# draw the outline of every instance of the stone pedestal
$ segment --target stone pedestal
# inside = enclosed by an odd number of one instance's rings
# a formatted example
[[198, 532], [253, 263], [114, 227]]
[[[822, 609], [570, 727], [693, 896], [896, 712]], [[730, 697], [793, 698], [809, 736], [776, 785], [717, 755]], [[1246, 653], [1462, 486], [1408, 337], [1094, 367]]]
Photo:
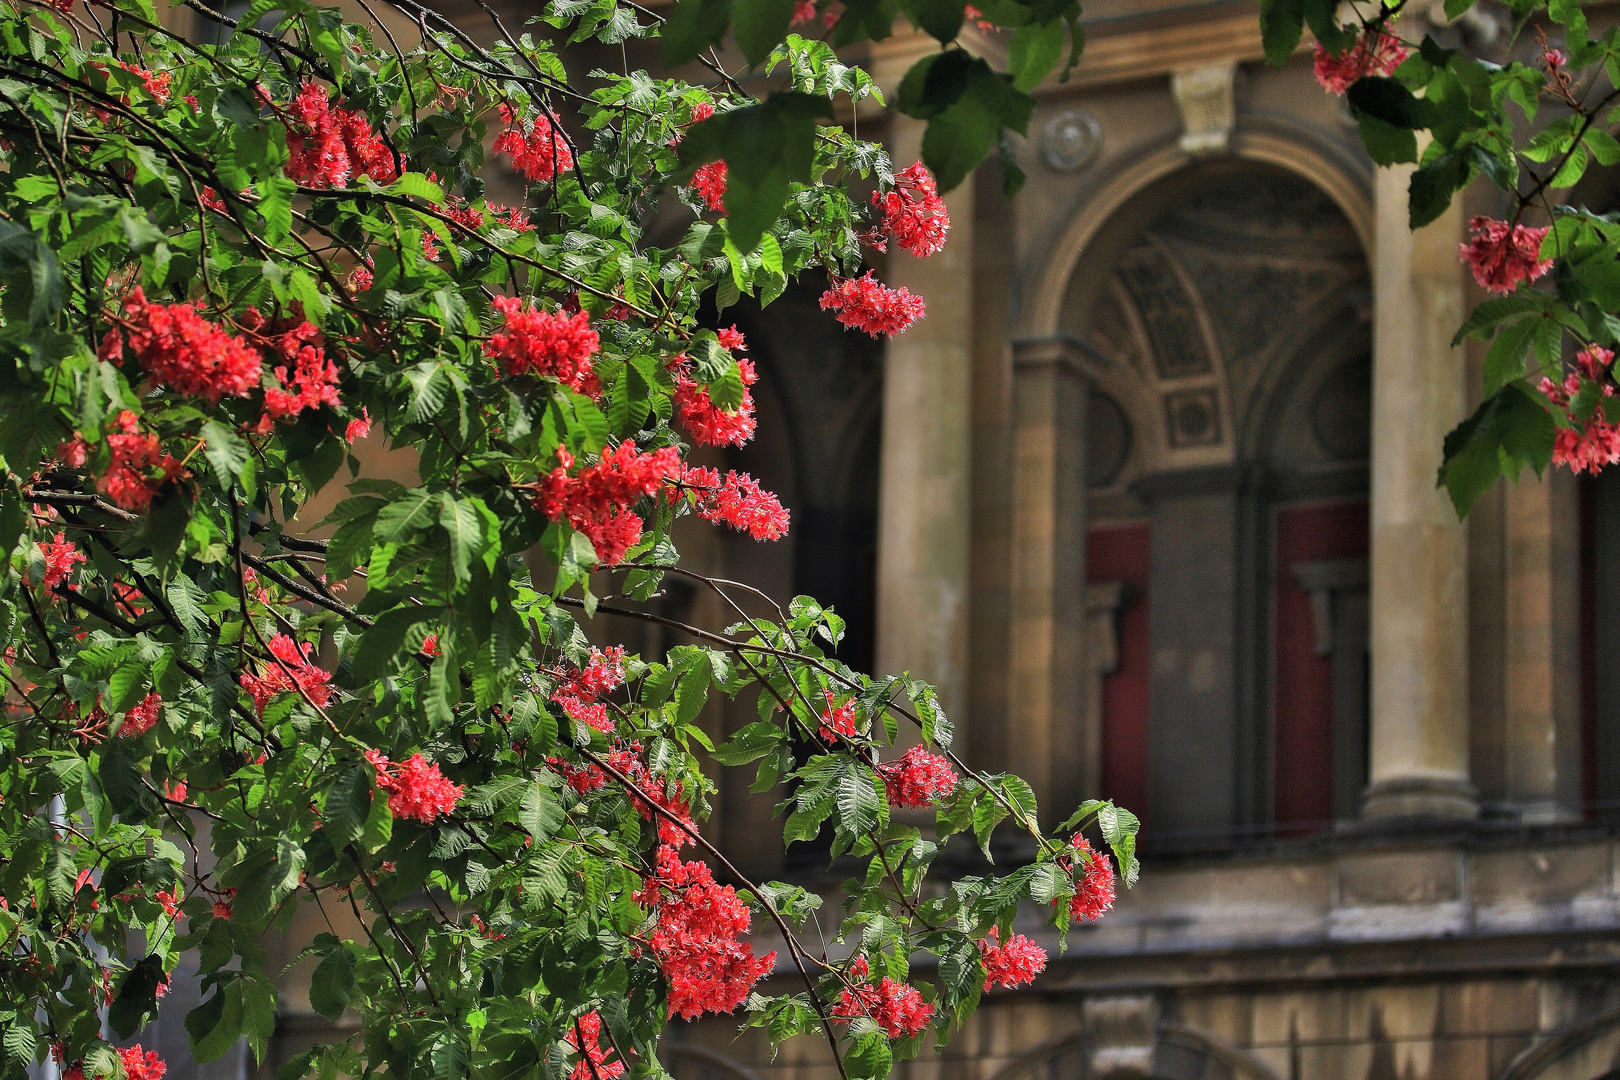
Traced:
[[1444, 437], [1465, 414], [1463, 353], [1449, 343], [1464, 315], [1464, 269], [1456, 258], [1464, 223], [1460, 200], [1433, 224], [1413, 233], [1406, 214], [1410, 167], [1378, 170], [1376, 181], [1376, 247], [1374, 273], [1374, 390], [1371, 498], [1371, 735], [1369, 785], [1362, 810], [1367, 817], [1473, 817], [1478, 810], [1469, 770], [1466, 535], [1444, 490], [1436, 487]]
[[1098, 796], [1098, 787], [1087, 787], [1086, 688], [1087, 593], [1085, 578], [1085, 426], [1088, 392], [1073, 342], [1063, 339], [1017, 343], [1014, 355], [1014, 500], [1011, 635], [1010, 723], [1004, 745], [1008, 769], [1031, 783], [1046, 820], [1061, 821], [1085, 798]]

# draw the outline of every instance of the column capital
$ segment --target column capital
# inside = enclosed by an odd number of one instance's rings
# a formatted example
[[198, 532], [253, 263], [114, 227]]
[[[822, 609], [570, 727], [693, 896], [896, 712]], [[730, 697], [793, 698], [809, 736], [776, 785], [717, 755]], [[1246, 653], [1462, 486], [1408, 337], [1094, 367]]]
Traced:
[[1029, 369], [1053, 366], [1062, 368], [1081, 378], [1089, 378], [1085, 369], [1087, 360], [1095, 362], [1099, 359], [1094, 352], [1081, 341], [1067, 334], [1058, 334], [1048, 337], [1019, 339], [1012, 342], [1013, 364], [1016, 369]]

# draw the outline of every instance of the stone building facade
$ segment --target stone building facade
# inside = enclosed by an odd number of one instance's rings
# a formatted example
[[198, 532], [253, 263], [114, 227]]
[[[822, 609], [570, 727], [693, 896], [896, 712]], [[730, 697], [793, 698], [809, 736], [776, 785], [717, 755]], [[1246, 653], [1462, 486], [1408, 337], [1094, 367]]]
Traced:
[[[950, 196], [951, 240], [932, 260], [889, 254], [878, 275], [927, 298], [929, 318], [885, 345], [845, 332], [816, 309], [814, 283], [792, 289], [767, 311], [730, 309], [760, 369], [758, 442], [725, 458], [779, 492], [795, 516], [791, 537], [769, 547], [696, 529], [682, 543], [694, 568], [831, 603], [850, 621], [842, 655], [858, 668], [912, 672], [937, 684], [973, 765], [1023, 774], [1052, 812], [1102, 793], [1145, 820], [1143, 879], [1101, 923], [1077, 930], [1032, 989], [992, 994], [950, 1048], [898, 1067], [903, 1080], [1605, 1080], [1620, 1071], [1620, 850], [1613, 824], [1620, 797], [1620, 541], [1620, 476], [1579, 483], [1566, 472], [1497, 487], [1462, 524], [1435, 483], [1443, 438], [1478, 396], [1480, 354], [1450, 343], [1477, 292], [1455, 256], [1470, 213], [1500, 210], [1483, 189], [1416, 234], [1406, 228], [1406, 171], [1374, 169], [1340, 103], [1316, 86], [1306, 50], [1279, 70], [1263, 63], [1255, 3], [1244, 0], [1096, 0], [1087, 6], [1088, 49], [1072, 79], [1048, 83], [1017, 155], [1029, 181], [1009, 204], [994, 161]], [[670, 1029], [669, 1065], [682, 1080], [836, 1080], [825, 1046], [805, 1036], [776, 1052], [725, 1017]], [[711, 832], [747, 874], [838, 881], [815, 857], [784, 856], [770, 796], [749, 797], [746, 778], [725, 778]], [[1507, 16], [1482, 9], [1449, 26], [1438, 3], [1415, 6], [1402, 27], [1492, 54]], [[286, 977], [276, 1059], [331, 1033], [306, 1007], [307, 964]], [[905, 33], [872, 46], [863, 63], [888, 89], [931, 42]], [[920, 125], [876, 110], [846, 119], [887, 140], [899, 165], [917, 157]], [[671, 587], [660, 602], [684, 619], [719, 627], [731, 620], [712, 600]], [[1567, 201], [1620, 209], [1620, 185], [1598, 175]], [[711, 709], [716, 735], [752, 718]], [[971, 45], [994, 57], [1006, 41], [983, 33]], [[649, 651], [673, 640], [636, 624]], [[653, 66], [650, 48], [623, 61]]]

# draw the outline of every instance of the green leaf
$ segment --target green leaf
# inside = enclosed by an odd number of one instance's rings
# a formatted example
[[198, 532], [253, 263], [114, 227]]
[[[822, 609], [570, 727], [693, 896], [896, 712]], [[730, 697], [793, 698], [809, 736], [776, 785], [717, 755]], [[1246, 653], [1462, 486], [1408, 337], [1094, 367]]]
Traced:
[[52, 324], [63, 305], [65, 284], [58, 258], [45, 243], [33, 233], [12, 222], [0, 220], [0, 280], [5, 283], [4, 307], [8, 321], [24, 322], [33, 330]]
[[373, 801], [373, 771], [369, 765], [355, 765], [347, 770], [328, 791], [322, 816], [323, 827], [332, 848], [340, 853], [362, 833]]
[[270, 1039], [275, 1033], [277, 1012], [276, 1003], [277, 997], [275, 988], [269, 981], [261, 978], [249, 978], [241, 981], [242, 989], [242, 1032], [257, 1061], [261, 1064], [265, 1061]]
[[377, 617], [373, 625], [365, 631], [351, 661], [352, 678], [356, 685], [368, 685], [392, 673], [398, 656], [412, 627], [433, 617], [430, 610], [416, 604], [408, 604], [390, 610]]
[[1260, 15], [1262, 42], [1266, 58], [1273, 65], [1280, 66], [1290, 58], [1302, 39], [1305, 10], [1304, 0], [1260, 0]]
[[1551, 460], [1556, 427], [1541, 398], [1521, 380], [1504, 385], [1446, 437], [1439, 481], [1445, 486], [1460, 517], [1465, 517], [1474, 503], [1502, 474], [1516, 478], [1527, 464], [1539, 475]]
[[845, 758], [836, 786], [838, 822], [841, 829], [854, 835], [863, 835], [885, 818], [887, 805], [884, 795], [882, 781], [869, 765]]
[[472, 560], [480, 557], [498, 540], [499, 524], [482, 500], [475, 497], [458, 499], [448, 491], [441, 495], [439, 523], [449, 537], [453, 568], [460, 583], [470, 580]]
[[1060, 20], [1043, 25], [1028, 24], [1014, 30], [1009, 43], [1008, 66], [1013, 76], [1013, 86], [1020, 91], [1031, 91], [1052, 71], [1062, 57], [1064, 41], [1064, 25]]
[[934, 174], [941, 191], [951, 190], [977, 168], [1006, 127], [1023, 134], [1034, 105], [1034, 98], [1013, 86], [1008, 77], [993, 72], [985, 61], [955, 49], [913, 65], [901, 86], [900, 107], [909, 114], [929, 121], [923, 140], [923, 159]]
[[445, 196], [442, 188], [431, 180], [424, 174], [412, 172], [406, 172], [387, 190], [392, 194], [419, 197], [430, 203], [439, 204], [444, 202]]
[[355, 985], [355, 965], [353, 956], [346, 947], [338, 947], [328, 954], [312, 973], [309, 989], [309, 1001], [312, 1008], [329, 1021], [338, 1022], [350, 1002]]
[[[776, 223], [787, 200], [792, 181], [810, 183], [815, 152], [816, 117], [830, 115], [830, 102], [824, 98], [792, 92], [776, 92], [760, 103], [723, 113], [689, 128], [679, 146], [680, 167], [671, 179], [683, 184], [699, 166], [721, 158], [727, 162], [727, 236], [739, 252], [747, 255], [756, 249], [767, 230]], [[699, 0], [682, 0], [679, 9]]]
[[1419, 130], [1431, 127], [1436, 118], [1436, 107], [1426, 100], [1417, 98], [1406, 86], [1391, 78], [1366, 75], [1350, 87], [1346, 96], [1355, 115], [1372, 117], [1397, 128]]
[[228, 489], [234, 485], [247, 459], [249, 450], [245, 440], [241, 439], [232, 427], [216, 419], [210, 419], [204, 423], [201, 431], [204, 441], [204, 453], [221, 487]]
[[794, 0], [736, 0], [731, 15], [732, 33], [750, 66], [757, 65], [766, 59], [787, 34], [795, 6]]
[[108, 1024], [120, 1038], [128, 1039], [140, 1029], [149, 1014], [155, 1013], [157, 1006], [156, 993], [164, 978], [162, 958], [154, 953], [142, 958], [125, 974], [119, 985], [113, 1002], [108, 1011]]
[[403, 546], [413, 541], [419, 533], [437, 523], [440, 507], [439, 494], [417, 488], [381, 509], [374, 529], [375, 543]]
[[675, 67], [694, 59], [705, 49], [720, 42], [726, 31], [733, 0], [680, 0], [669, 14], [660, 30], [663, 59], [666, 66]]
[[964, 0], [901, 0], [901, 6], [913, 24], [942, 43], [949, 43], [958, 36], [964, 17]]
[[464, 1036], [456, 1030], [448, 1030], [441, 1033], [435, 1040], [430, 1050], [429, 1055], [434, 1080], [461, 1080], [467, 1074], [470, 1057], [468, 1046]]
[[1502, 385], [1524, 376], [1524, 362], [1533, 338], [1542, 320], [1537, 318], [1526, 318], [1500, 330], [1486, 355], [1484, 366], [1485, 395], [1493, 395]]
[[518, 812], [517, 821], [536, 842], [542, 840], [553, 834], [563, 823], [565, 819], [561, 803], [553, 792], [542, 785], [537, 783], [529, 785]]
[[242, 1032], [242, 1006], [240, 982], [233, 978], [230, 982], [216, 986], [214, 993], [197, 1008], [186, 1015], [185, 1022], [193, 1057], [200, 1065], [220, 1058], [235, 1042]]

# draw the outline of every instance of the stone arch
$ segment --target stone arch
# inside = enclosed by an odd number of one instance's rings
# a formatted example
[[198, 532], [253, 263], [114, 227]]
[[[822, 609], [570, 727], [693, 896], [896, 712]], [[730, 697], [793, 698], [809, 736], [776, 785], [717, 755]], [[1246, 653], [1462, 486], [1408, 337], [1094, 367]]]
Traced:
[[1497, 1080], [1607, 1080], [1620, 1071], [1620, 1008], [1610, 1008], [1587, 1018], [1562, 1026], [1519, 1053], [1500, 1073]]
[[[1019, 314], [1016, 336], [1021, 339], [1045, 339], [1057, 335], [1070, 282], [1086, 251], [1108, 223], [1138, 195], [1156, 183], [1198, 162], [1175, 142], [1167, 140], [1129, 160], [1112, 163], [1096, 172], [1110, 177], [1073, 215], [1033, 272], [1029, 300]], [[1295, 173], [1319, 188], [1335, 202], [1354, 229], [1370, 265], [1374, 254], [1374, 217], [1370, 171], [1340, 144], [1280, 122], [1257, 122], [1241, 125], [1233, 135], [1229, 157], [1273, 166]]]

